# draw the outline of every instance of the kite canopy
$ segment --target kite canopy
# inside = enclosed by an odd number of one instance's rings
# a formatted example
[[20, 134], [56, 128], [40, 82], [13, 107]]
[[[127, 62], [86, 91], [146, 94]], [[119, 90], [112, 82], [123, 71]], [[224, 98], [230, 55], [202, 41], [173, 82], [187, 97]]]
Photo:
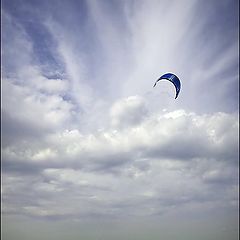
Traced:
[[155, 83], [153, 87], [155, 87], [158, 81], [163, 80], [163, 79], [168, 80], [174, 84], [176, 90], [176, 94], [175, 99], [177, 98], [180, 91], [181, 85], [179, 78], [174, 74], [170, 73], [165, 73], [167, 74], [162, 75]]

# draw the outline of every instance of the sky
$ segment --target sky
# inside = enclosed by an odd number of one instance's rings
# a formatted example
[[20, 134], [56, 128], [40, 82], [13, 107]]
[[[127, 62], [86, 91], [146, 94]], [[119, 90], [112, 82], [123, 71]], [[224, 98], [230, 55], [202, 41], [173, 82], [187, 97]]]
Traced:
[[[157, 240], [215, 240], [238, 240], [238, 191], [239, 91], [239, 23], [238, 0], [232, 0], [74, 0], [3, 0], [1, 8], [2, 32], [1, 42], [2, 58], [1, 74], [2, 94], [1, 112], [2, 116], [2, 240], [36, 240], [40, 239], [65, 240], [116, 240], [120, 239]], [[181, 81], [182, 88], [176, 100], [174, 86], [169, 81], [160, 81], [154, 89], [154, 83], [163, 73], [174, 72]]]

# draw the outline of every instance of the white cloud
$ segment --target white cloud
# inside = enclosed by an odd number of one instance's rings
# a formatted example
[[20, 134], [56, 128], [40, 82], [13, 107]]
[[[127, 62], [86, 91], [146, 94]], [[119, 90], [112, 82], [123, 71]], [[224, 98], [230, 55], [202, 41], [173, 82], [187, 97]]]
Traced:
[[[42, 140], [41, 148], [37, 149], [35, 148], [37, 152], [32, 152], [33, 155], [26, 157], [30, 162], [32, 158], [47, 161], [49, 156], [41, 153], [46, 153], [50, 151], [55, 152], [57, 158], [60, 165], [68, 159], [69, 163], [74, 163], [79, 166], [91, 164], [99, 166], [112, 165], [121, 165], [133, 161], [137, 158], [170, 158], [182, 160], [187, 160], [195, 158], [209, 158], [229, 160], [233, 161], [237, 158], [238, 144], [238, 139], [236, 134], [238, 127], [237, 116], [224, 113], [217, 113], [213, 115], [198, 115], [195, 113], [179, 110], [171, 112], [149, 113], [142, 99], [135, 96], [124, 99], [113, 104], [111, 111], [111, 119], [115, 128], [103, 129], [94, 133], [83, 133], [78, 130], [66, 130], [46, 135]], [[15, 149], [14, 152], [18, 152], [22, 146], [14, 145], [10, 149]], [[52, 98], [55, 107], [57, 99]], [[48, 122], [52, 121], [55, 121], [52, 116]], [[32, 149], [30, 142], [29, 149]], [[61, 115], [64, 112], [60, 111]], [[41, 158], [36, 157], [41, 155]]]
[[[72, 109], [73, 111], [73, 105], [69, 102], [65, 101], [60, 95], [56, 94], [47, 95], [46, 92], [42, 92], [39, 90], [35, 89], [28, 85], [21, 85], [15, 84], [7, 79], [3, 79], [3, 86], [6, 92], [3, 93], [3, 110], [5, 114], [9, 114], [16, 121], [24, 122], [27, 124], [35, 126], [36, 128], [47, 129], [59, 127], [66, 121], [71, 119]], [[50, 81], [57, 81], [55, 80], [47, 80]], [[46, 84], [45, 87], [49, 87]], [[53, 89], [50, 91], [54, 91]]]
[[[83, 133], [76, 129], [60, 131], [46, 135], [41, 140], [41, 144], [28, 142], [23, 152], [22, 146], [17, 143], [3, 149], [4, 165], [8, 174], [13, 176], [17, 173], [16, 169], [26, 168], [30, 166], [38, 170], [37, 179], [32, 187], [38, 190], [40, 195], [49, 200], [49, 205], [40, 199], [37, 206], [26, 200], [17, 204], [11, 202], [7, 209], [21, 208], [23, 213], [38, 216], [74, 216], [79, 218], [96, 214], [107, 216], [123, 215], [138, 216], [157, 215], [179, 210], [188, 203], [201, 208], [209, 206], [213, 209], [220, 204], [231, 207], [236, 198], [236, 171], [238, 147], [236, 133], [238, 129], [237, 115], [232, 114], [220, 113], [200, 115], [182, 110], [175, 111], [143, 114], [142, 110], [147, 110], [143, 99], [134, 96], [112, 103], [113, 118], [119, 123], [112, 128], [102, 130], [91, 134]], [[6, 198], [11, 198], [13, 192], [8, 190], [10, 179], [6, 177], [4, 194]], [[21, 186], [17, 185], [19, 195], [22, 188], [26, 187], [23, 179]], [[129, 119], [129, 113], [135, 117]], [[68, 202], [68, 208], [64, 207]], [[59, 202], [54, 205], [55, 201]]]
[[[49, 73], [42, 73], [41, 65], [37, 65], [34, 59], [35, 57], [33, 43], [30, 37], [20, 23], [14, 21], [14, 17], [11, 16], [4, 12], [4, 22], [6, 25], [6, 33], [4, 30], [4, 41], [3, 46], [4, 50], [3, 61], [4, 69], [3, 73], [2, 86], [4, 90], [2, 93], [2, 99], [3, 101], [2, 108], [5, 125], [4, 129], [9, 133], [9, 131], [15, 131], [15, 138], [20, 134], [26, 137], [26, 133], [30, 135], [55, 129], [61, 128], [63, 124], [69, 122], [74, 114], [74, 107], [73, 103], [64, 99], [64, 95], [66, 95], [69, 89], [69, 85], [67, 79], [56, 79], [48, 78], [44, 75]], [[8, 39], [7, 33], [15, 36]]]
[[132, 96], [125, 99], [123, 99], [117, 102], [112, 106], [110, 114], [112, 119], [112, 125], [117, 128], [122, 126], [126, 127], [127, 126], [133, 126], [140, 123], [146, 117], [147, 113], [147, 109], [145, 105], [144, 99], [139, 96]]

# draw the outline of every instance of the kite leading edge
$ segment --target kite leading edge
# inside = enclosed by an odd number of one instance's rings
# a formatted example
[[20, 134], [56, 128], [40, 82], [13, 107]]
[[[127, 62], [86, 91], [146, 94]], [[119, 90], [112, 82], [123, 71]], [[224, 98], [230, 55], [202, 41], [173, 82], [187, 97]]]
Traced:
[[175, 99], [177, 98], [180, 91], [181, 85], [179, 78], [174, 74], [170, 73], [165, 73], [167, 74], [162, 75], [155, 83], [153, 87], [155, 87], [158, 81], [162, 80], [164, 79], [169, 81], [173, 83], [175, 87], [176, 91], [176, 94]]

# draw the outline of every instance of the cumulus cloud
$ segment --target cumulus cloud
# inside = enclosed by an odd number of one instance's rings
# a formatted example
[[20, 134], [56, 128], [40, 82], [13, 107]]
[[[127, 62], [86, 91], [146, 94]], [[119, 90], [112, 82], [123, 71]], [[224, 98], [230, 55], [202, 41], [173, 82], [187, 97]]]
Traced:
[[[3, 131], [5, 138], [4, 144], [11, 141], [21, 141], [26, 137], [35, 137], [41, 135], [45, 132], [61, 128], [63, 124], [70, 122], [75, 109], [74, 104], [65, 97], [69, 89], [69, 84], [67, 79], [54, 77], [49, 76], [49, 72], [42, 72], [41, 65], [37, 64], [34, 59], [34, 45], [30, 37], [20, 23], [14, 21], [14, 17], [5, 12], [3, 15], [6, 30], [3, 35], [3, 44], [4, 48], [3, 55], [3, 73], [2, 86], [4, 90], [2, 96], [3, 105], [2, 106], [4, 127]], [[9, 34], [15, 36], [8, 39]], [[5, 47], [9, 45], [10, 47]]]
[[[238, 139], [236, 133], [239, 127], [237, 119], [237, 115], [222, 113], [216, 113], [213, 115], [199, 115], [195, 113], [182, 110], [178, 110], [171, 112], [147, 113], [148, 111], [144, 103], [143, 99], [134, 96], [119, 101], [113, 104], [111, 111], [111, 120], [114, 124], [114, 128], [104, 129], [100, 129], [94, 133], [84, 133], [77, 129], [59, 131], [56, 133], [49, 133], [42, 138], [42, 144], [31, 146], [31, 142], [29, 142], [29, 152], [26, 148], [27, 155], [23, 155], [21, 158], [28, 161], [41, 162], [47, 162], [50, 156], [57, 160], [58, 164], [66, 163], [66, 159], [72, 163], [80, 166], [88, 162], [91, 164], [114, 163], [119, 164], [134, 160], [134, 158], [169, 158], [187, 161], [194, 158], [209, 158], [233, 161], [237, 158], [238, 146]], [[16, 144], [11, 144], [11, 147], [6, 147], [5, 152], [7, 155], [13, 153], [17, 156], [20, 157], [17, 153], [23, 146]]]
[[56, 83], [52, 85], [51, 81], [59, 81], [57, 80], [47, 80], [50, 82], [44, 86], [45, 90], [47, 88], [50, 93], [48, 95], [46, 91], [41, 93], [41, 89], [35, 89], [28, 85], [20, 85], [5, 79], [3, 79], [3, 87], [7, 91], [3, 93], [3, 98], [4, 104], [3, 106], [4, 116], [11, 118], [15, 121], [19, 122], [19, 128], [21, 128], [20, 126], [25, 124], [30, 126], [37, 131], [42, 128], [43, 130], [61, 127], [63, 123], [69, 121], [74, 108], [71, 102], [65, 101], [58, 91], [64, 86], [64, 83]]
[[127, 126], [132, 126], [141, 123], [142, 120], [146, 117], [147, 113], [147, 109], [145, 105], [144, 99], [139, 96], [132, 96], [125, 99], [123, 99], [115, 103], [112, 107], [110, 111], [110, 113], [112, 120], [112, 125], [117, 128], [122, 126], [126, 127]]
[[[24, 149], [17, 144], [9, 146], [3, 149], [3, 166], [8, 175], [18, 177], [18, 171], [24, 172], [20, 169], [36, 169], [37, 177], [32, 177], [37, 182], [33, 187], [50, 203], [46, 204], [40, 197], [38, 204], [32, 205], [29, 201], [11, 204], [6, 210], [21, 209], [23, 214], [48, 217], [55, 216], [69, 216], [82, 217], [88, 215], [95, 214], [109, 217], [128, 213], [129, 216], [141, 216], [162, 214], [189, 203], [200, 205], [211, 202], [211, 208], [216, 204], [230, 205], [235, 201], [236, 185], [236, 170], [238, 155], [238, 148], [236, 132], [238, 128], [237, 116], [224, 113], [217, 113], [213, 115], [200, 115], [182, 110], [168, 112], [168, 111], [145, 115], [147, 108], [143, 103], [143, 99], [134, 96], [113, 103], [111, 110], [112, 116], [117, 123], [113, 128], [101, 130], [91, 134], [82, 133], [77, 129], [48, 134], [41, 140], [41, 144], [28, 142]], [[11, 184], [12, 178], [6, 177], [4, 185], [4, 192], [5, 198], [12, 198], [12, 193], [8, 188]], [[16, 187], [20, 189], [26, 187], [23, 179]], [[32, 170], [26, 172], [26, 179], [31, 178]], [[68, 208], [63, 207], [67, 202], [71, 202]], [[58, 205], [52, 204], [57, 197]], [[129, 114], [134, 116], [129, 118]], [[219, 202], [220, 195], [222, 200]]]

